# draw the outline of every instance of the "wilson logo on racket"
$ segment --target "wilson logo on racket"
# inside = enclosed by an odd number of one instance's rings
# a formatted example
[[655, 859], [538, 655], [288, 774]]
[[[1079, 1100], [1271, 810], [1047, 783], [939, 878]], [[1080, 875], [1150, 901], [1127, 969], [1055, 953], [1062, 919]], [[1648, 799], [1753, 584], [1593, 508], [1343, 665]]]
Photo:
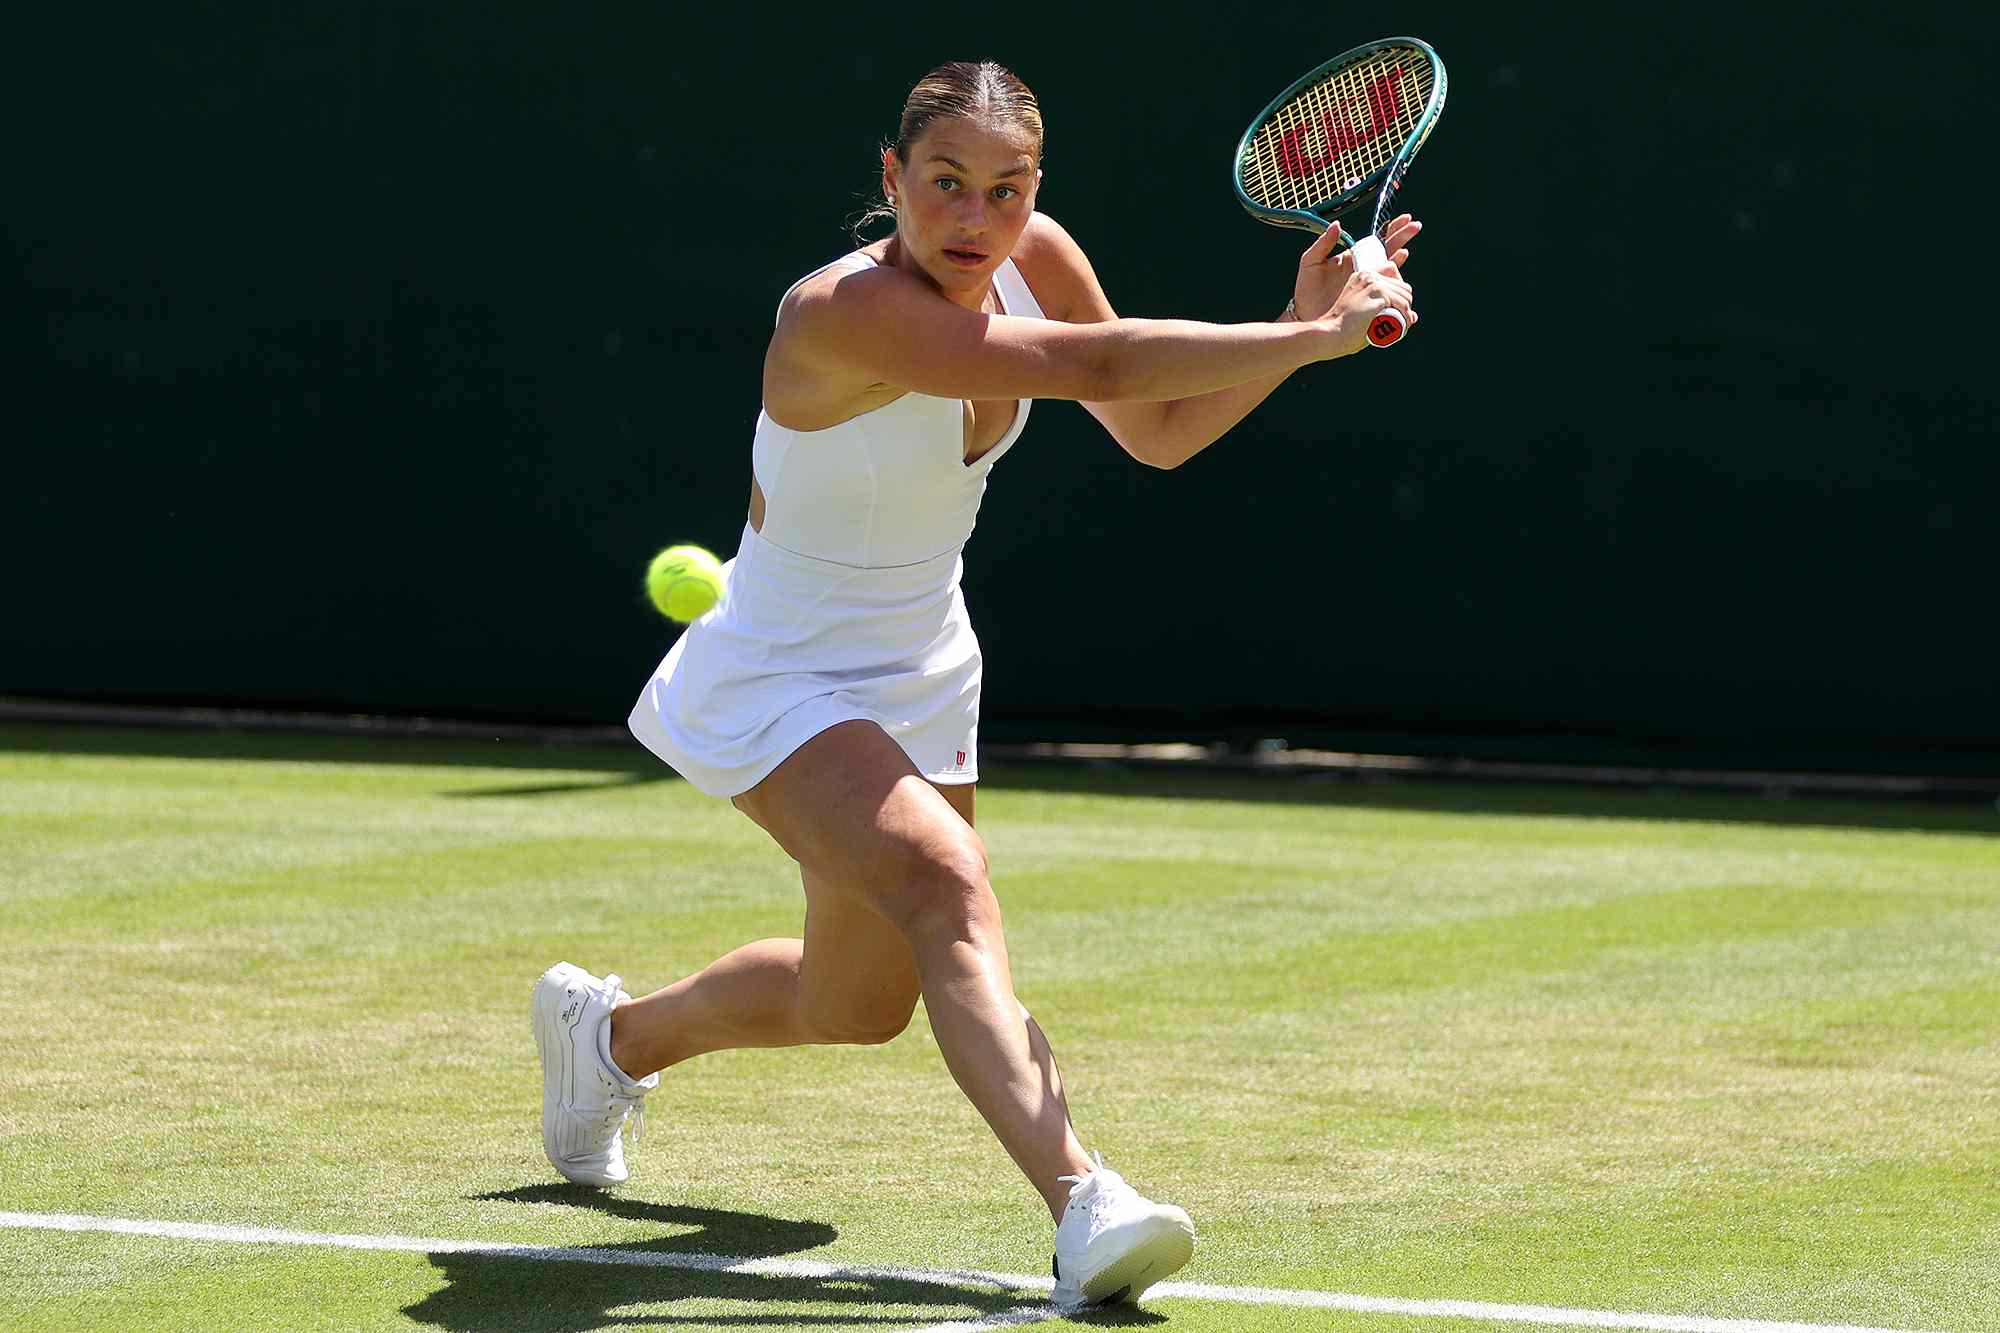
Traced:
[[[1321, 234], [1334, 230], [1339, 241], [1351, 246], [1354, 270], [1384, 272], [1390, 267], [1384, 245], [1389, 207], [1412, 160], [1436, 124], [1446, 101], [1447, 77], [1443, 63], [1429, 44], [1409, 36], [1369, 42], [1326, 61], [1289, 85], [1260, 112], [1238, 142], [1231, 180], [1239, 204], [1262, 222]], [[1406, 316], [1394, 307], [1377, 311], [1365, 324], [1368, 344], [1382, 348], [1398, 342], [1407, 330]], [[1364, 212], [1368, 222], [1357, 238], [1341, 224], [1342, 217]]]
[[[1332, 164], [1339, 155], [1374, 140], [1397, 121], [1402, 105], [1399, 84], [1405, 73], [1399, 66], [1369, 83], [1364, 96], [1344, 100], [1320, 117], [1319, 126], [1326, 151], [1317, 157], [1311, 155], [1307, 143], [1308, 126], [1294, 126], [1283, 132], [1278, 149], [1278, 165], [1284, 175], [1295, 178], [1314, 175]], [[1354, 125], [1348, 111], [1364, 100], [1369, 104], [1369, 123], [1365, 128]]]

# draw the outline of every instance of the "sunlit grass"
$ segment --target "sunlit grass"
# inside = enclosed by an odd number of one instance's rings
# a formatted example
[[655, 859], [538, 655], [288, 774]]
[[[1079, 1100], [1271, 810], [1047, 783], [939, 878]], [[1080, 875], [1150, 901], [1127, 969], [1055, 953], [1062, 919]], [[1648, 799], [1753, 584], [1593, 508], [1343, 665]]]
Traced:
[[[1521, 789], [1346, 785], [1023, 770], [991, 773], [979, 799], [1022, 995], [1057, 1045], [1084, 1139], [1147, 1190], [1187, 1205], [1202, 1232], [1189, 1280], [1424, 1297], [1938, 1329], [2000, 1329], [2000, 829], [1991, 811]], [[631, 1183], [605, 1206], [545, 1186], [527, 989], [557, 957], [653, 987], [752, 937], [798, 929], [796, 871], [746, 819], [616, 750], [0, 729], [0, 944], [15, 998], [0, 1067], [0, 1208], [568, 1245], [684, 1247], [855, 1263], [1046, 1272], [1047, 1218], [949, 1081], [923, 1021], [886, 1048], [726, 1053], [668, 1072]], [[700, 1327], [916, 1328], [992, 1310], [921, 1291], [853, 1290], [780, 1279], [334, 1251], [287, 1251], [0, 1230], [0, 1325], [11, 1327]], [[1442, 1322], [1164, 1301], [1156, 1311], [1186, 1329], [1447, 1327]]]

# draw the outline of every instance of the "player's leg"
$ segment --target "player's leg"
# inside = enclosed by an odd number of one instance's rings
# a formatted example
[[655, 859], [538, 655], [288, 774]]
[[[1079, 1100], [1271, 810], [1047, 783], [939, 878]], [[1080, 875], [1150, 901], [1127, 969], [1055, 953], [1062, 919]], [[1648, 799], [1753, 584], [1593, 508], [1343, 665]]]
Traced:
[[903, 942], [914, 962], [934, 1035], [956, 1081], [1058, 1218], [1070, 1193], [1059, 1177], [1089, 1173], [1089, 1164], [1071, 1129], [1052, 1061], [1039, 1062], [1024, 1013], [1014, 996], [1000, 913], [989, 879], [984, 848], [973, 828], [941, 791], [923, 779], [898, 745], [873, 723], [849, 722], [822, 732], [737, 803], [805, 868], [816, 891], [879, 917]]
[[[549, 1159], [568, 1179], [599, 1185], [626, 1179], [621, 1129], [636, 1115], [643, 1116], [643, 1097], [657, 1085], [659, 1071], [699, 1054], [720, 1049], [889, 1040], [907, 1026], [921, 986], [915, 958], [905, 937], [852, 894], [802, 869], [808, 903], [804, 937], [759, 940], [733, 950], [694, 974], [635, 1001], [622, 993], [617, 975], [598, 978], [566, 962], [550, 969], [534, 988], [533, 1019], [544, 1072], [543, 1131]], [[961, 800], [970, 812], [970, 791]]]
[[[1021, 1017], [1026, 1026], [1030, 1045], [1031, 1056], [1063, 1110], [1064, 1117], [1073, 1127], [1062, 1081], [1050, 1044], [1040, 1026], [1022, 1004]], [[975, 813], [976, 783], [958, 784], [932, 784], [969, 826], [976, 827]], [[1082, 1152], [1080, 1143], [1076, 1151]]]
[[[902, 934], [853, 895], [801, 868], [807, 906], [805, 939], [770, 939], [744, 945], [697, 973], [614, 1010], [611, 1052], [615, 1064], [635, 1077], [643, 1077], [709, 1051], [750, 1046], [887, 1042], [906, 1028], [922, 985], [914, 954]], [[1031, 1059], [1069, 1118], [1061, 1078], [1045, 1034], [1023, 1006]], [[973, 823], [974, 785], [939, 785], [938, 792], [969, 827]]]
[[917, 968], [906, 941], [881, 918], [816, 880], [810, 870], [802, 870], [807, 906], [804, 939], [767, 939], [742, 946], [695, 973], [614, 1010], [610, 1053], [620, 1067], [637, 1076], [659, 1071], [701, 1054], [724, 1049], [842, 1043], [871, 1044], [889, 1041], [906, 1027], [918, 996]]
[[620, 1068], [639, 1078], [700, 1054], [729, 1048], [798, 1046], [810, 1039], [795, 1025], [796, 995], [802, 941], [796, 938], [773, 938], [750, 942], [713, 961], [703, 969], [644, 996], [619, 1004], [613, 1012], [610, 1054]]
[[[904, 937], [877, 914], [802, 866], [801, 874], [807, 905], [804, 938], [767, 939], [744, 945], [697, 972], [645, 996], [619, 1005], [614, 1013], [610, 1052], [618, 1065], [638, 1077], [660, 1071], [697, 1055], [723, 1049], [845, 1043], [871, 1044], [889, 1041], [906, 1027], [921, 989], [914, 957]], [[970, 823], [972, 787], [941, 789], [954, 809]]]
[[1075, 1136], [1047, 1042], [1014, 997], [999, 910], [988, 879], [984, 849], [970, 822], [969, 792], [962, 805], [921, 779], [900, 748], [874, 724], [848, 723], [823, 733], [738, 803], [810, 872], [814, 893], [857, 901], [895, 929], [913, 955], [934, 1036], [957, 1082], [1047, 1204], [1055, 1221], [1056, 1300], [1066, 1305], [1103, 1304], [1136, 1295], [1180, 1268], [1193, 1252], [1194, 1231], [1185, 1211], [1143, 1198], [1113, 1170], [1092, 1168]]
[[635, 1001], [623, 994], [616, 974], [600, 979], [566, 962], [550, 969], [536, 985], [532, 1013], [544, 1074], [543, 1141], [552, 1164], [570, 1180], [603, 1186], [627, 1178], [621, 1130], [635, 1115], [643, 1119], [643, 1097], [657, 1085], [659, 1072], [692, 1056], [720, 1049], [889, 1040], [907, 1025], [920, 991], [915, 959], [904, 937], [850, 894], [817, 882], [809, 870], [804, 875], [808, 904], [804, 939], [764, 939], [737, 948], [698, 972]]

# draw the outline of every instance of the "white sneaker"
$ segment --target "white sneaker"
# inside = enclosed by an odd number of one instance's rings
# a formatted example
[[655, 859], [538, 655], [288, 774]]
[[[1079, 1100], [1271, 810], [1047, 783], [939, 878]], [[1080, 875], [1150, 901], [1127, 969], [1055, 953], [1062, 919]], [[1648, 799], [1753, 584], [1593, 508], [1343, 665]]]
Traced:
[[1084, 1175], [1059, 1177], [1073, 1183], [1068, 1204], [1056, 1233], [1054, 1261], [1054, 1302], [1065, 1310], [1137, 1299], [1144, 1290], [1180, 1269], [1192, 1255], [1195, 1238], [1191, 1219], [1180, 1207], [1152, 1202], [1139, 1195], [1119, 1174], [1104, 1167], [1099, 1154], [1096, 1170]]
[[531, 1016], [544, 1077], [542, 1124], [545, 1153], [560, 1174], [574, 1182], [602, 1187], [628, 1179], [621, 1131], [630, 1117], [633, 1122], [633, 1141], [637, 1143], [644, 1117], [643, 1097], [659, 1085], [658, 1073], [634, 1082], [610, 1060], [611, 1008], [626, 996], [615, 973], [599, 979], [566, 962], [550, 968], [536, 983], [531, 1004]]

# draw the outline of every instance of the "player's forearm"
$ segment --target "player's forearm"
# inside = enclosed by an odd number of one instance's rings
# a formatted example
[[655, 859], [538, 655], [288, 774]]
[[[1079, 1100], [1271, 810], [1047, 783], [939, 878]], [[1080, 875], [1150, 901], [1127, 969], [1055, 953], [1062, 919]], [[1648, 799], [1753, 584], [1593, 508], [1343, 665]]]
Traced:
[[[1159, 419], [1149, 427], [1137, 455], [1142, 461], [1156, 467], [1171, 468], [1179, 466], [1224, 435], [1267, 398], [1292, 372], [1285, 371], [1229, 387], [1161, 403]], [[1277, 322], [1292, 322], [1290, 306]]]
[[1270, 395], [1291, 373], [1285, 372], [1221, 390], [1164, 403], [1161, 423], [1152, 435], [1143, 461], [1162, 468], [1177, 467], [1222, 437]]
[[1093, 327], [1102, 341], [1102, 391], [1092, 396], [1099, 401], [1175, 401], [1200, 397], [1269, 380], [1270, 384], [1242, 405], [1230, 425], [1293, 370], [1327, 356], [1330, 340], [1323, 327], [1295, 322], [1224, 325], [1175, 320], [1134, 320]]

